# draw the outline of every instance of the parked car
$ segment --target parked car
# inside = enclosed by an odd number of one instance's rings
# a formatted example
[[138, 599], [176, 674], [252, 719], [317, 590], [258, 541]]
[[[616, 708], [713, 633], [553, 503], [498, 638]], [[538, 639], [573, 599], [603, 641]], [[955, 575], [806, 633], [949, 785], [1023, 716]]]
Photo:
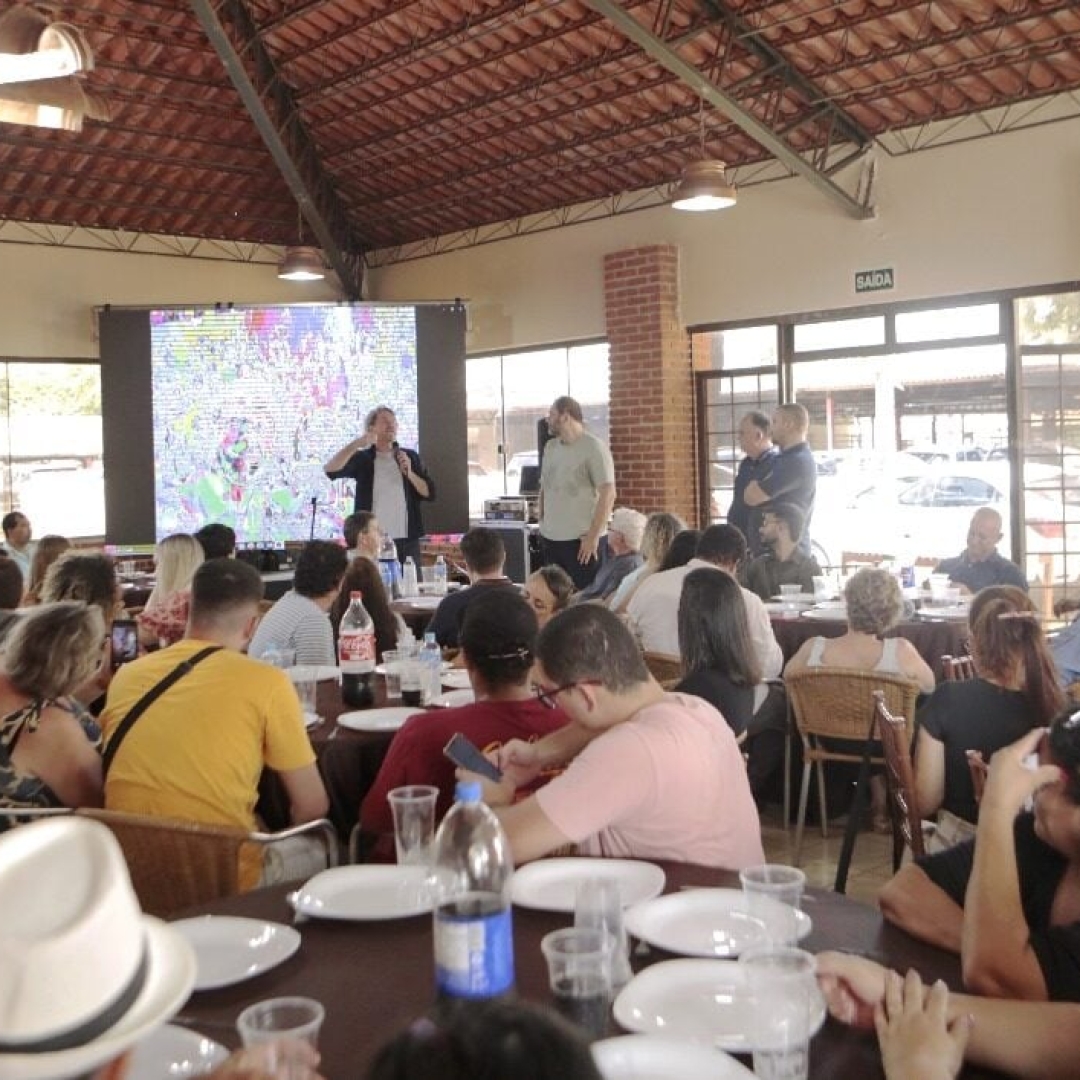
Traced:
[[469, 513], [471, 518], [482, 518], [485, 500], [496, 498], [504, 493], [504, 484], [501, 472], [486, 469], [482, 464], [474, 461], [468, 461]]
[[537, 450], [530, 450], [516, 453], [512, 455], [507, 464], [506, 473], [506, 491], [510, 494], [517, 494], [520, 488], [521, 468], [526, 465], [537, 466], [539, 462], [539, 455]]

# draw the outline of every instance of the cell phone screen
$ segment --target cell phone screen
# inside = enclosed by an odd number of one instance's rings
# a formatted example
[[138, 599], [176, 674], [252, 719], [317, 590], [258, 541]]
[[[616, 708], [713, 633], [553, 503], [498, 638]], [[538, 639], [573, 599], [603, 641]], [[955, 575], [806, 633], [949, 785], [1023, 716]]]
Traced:
[[496, 782], [502, 779], [502, 772], [486, 758], [473, 743], [460, 733], [456, 733], [450, 740], [444, 748], [443, 752], [446, 757], [461, 768], [474, 772]]
[[132, 620], [116, 620], [111, 627], [111, 640], [112, 666], [114, 670], [123, 664], [136, 659], [138, 651], [138, 640], [136, 623]]

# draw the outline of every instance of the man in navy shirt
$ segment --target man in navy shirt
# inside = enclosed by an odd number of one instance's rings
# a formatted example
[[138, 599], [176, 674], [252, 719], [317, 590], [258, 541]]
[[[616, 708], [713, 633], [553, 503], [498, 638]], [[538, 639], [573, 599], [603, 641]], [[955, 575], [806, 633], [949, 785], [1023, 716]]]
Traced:
[[949, 580], [974, 594], [987, 587], [995, 585], [1012, 585], [1028, 591], [1029, 586], [1023, 573], [1017, 565], [997, 553], [997, 545], [1003, 537], [1002, 520], [998, 512], [988, 507], [982, 507], [975, 512], [970, 523], [965, 550], [960, 556], [940, 561], [935, 572], [949, 575]]
[[802, 511], [805, 523], [798, 549], [807, 555], [810, 550], [809, 528], [815, 500], [817, 469], [807, 441], [809, 422], [807, 410], [801, 404], [790, 403], [778, 406], [773, 415], [771, 432], [773, 441], [780, 449], [764, 476], [749, 483], [743, 496], [747, 505], [764, 511], [771, 503], [780, 502], [792, 504]]
[[748, 506], [744, 497], [748, 484], [764, 476], [771, 470], [774, 460], [780, 452], [770, 439], [770, 422], [768, 417], [760, 411], [751, 411], [741, 418], [738, 430], [739, 445], [745, 456], [740, 462], [734, 482], [732, 500], [727, 516], [728, 523], [738, 528], [746, 539], [750, 556], [755, 557], [763, 551], [763, 545], [760, 536], [763, 513], [760, 509]]

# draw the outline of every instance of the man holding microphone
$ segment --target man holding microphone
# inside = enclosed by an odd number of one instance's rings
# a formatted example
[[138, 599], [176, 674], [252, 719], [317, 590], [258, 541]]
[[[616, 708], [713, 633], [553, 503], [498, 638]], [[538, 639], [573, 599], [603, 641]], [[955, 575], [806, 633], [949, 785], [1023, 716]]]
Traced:
[[395, 413], [388, 406], [380, 405], [370, 411], [365, 419], [365, 434], [343, 446], [323, 466], [329, 479], [352, 478], [356, 483], [354, 512], [369, 511], [375, 514], [385, 532], [394, 538], [399, 560], [403, 563], [411, 555], [416, 566], [420, 566], [420, 539], [424, 534], [420, 503], [435, 498], [435, 486], [416, 451], [400, 448], [396, 440], [397, 424]]

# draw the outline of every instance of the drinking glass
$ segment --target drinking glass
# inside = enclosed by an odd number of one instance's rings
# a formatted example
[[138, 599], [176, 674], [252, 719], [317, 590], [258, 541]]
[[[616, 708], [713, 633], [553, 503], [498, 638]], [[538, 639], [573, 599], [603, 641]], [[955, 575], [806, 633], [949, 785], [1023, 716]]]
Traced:
[[310, 1075], [310, 1070], [305, 1066], [298, 1066], [289, 1051], [289, 1040], [308, 1043], [312, 1048], [317, 1048], [319, 1033], [326, 1013], [322, 1004], [314, 999], [303, 997], [280, 997], [255, 1003], [242, 1011], [237, 1020], [237, 1029], [244, 1047], [281, 1042], [280, 1046], [269, 1051], [266, 1066], [275, 1080], [296, 1080]]
[[541, 940], [541, 948], [548, 966], [549, 982], [557, 1010], [584, 1030], [592, 1040], [606, 1035], [612, 993], [611, 978], [611, 958], [615, 941], [605, 930], [597, 928], [571, 927], [549, 933]]
[[306, 720], [317, 716], [316, 700], [318, 668], [310, 665], [303, 665], [290, 668], [289, 675], [298, 695]]
[[266, 664], [283, 669], [291, 669], [295, 663], [295, 650], [284, 647], [269, 646], [258, 655], [257, 659]]
[[438, 794], [438, 787], [426, 785], [408, 785], [392, 789], [387, 795], [393, 818], [397, 861], [398, 865], [416, 865], [427, 866], [431, 860], [434, 831], [435, 808]]
[[383, 650], [383, 662], [385, 674], [386, 696], [389, 700], [400, 698], [402, 689], [401, 682], [400, 654], [398, 650]]
[[603, 930], [613, 938], [613, 944], [610, 967], [610, 974], [612, 990], [618, 990], [628, 982], [632, 976], [629, 960], [627, 939], [623, 919], [623, 904], [620, 883], [612, 878], [595, 877], [585, 879], [577, 888], [575, 899], [574, 920], [575, 927]]
[[775, 946], [794, 945], [797, 939], [798, 917], [805, 880], [805, 873], [797, 868], [778, 864], [765, 864], [740, 870], [740, 880], [748, 912], [761, 919], [765, 925], [771, 942]]

